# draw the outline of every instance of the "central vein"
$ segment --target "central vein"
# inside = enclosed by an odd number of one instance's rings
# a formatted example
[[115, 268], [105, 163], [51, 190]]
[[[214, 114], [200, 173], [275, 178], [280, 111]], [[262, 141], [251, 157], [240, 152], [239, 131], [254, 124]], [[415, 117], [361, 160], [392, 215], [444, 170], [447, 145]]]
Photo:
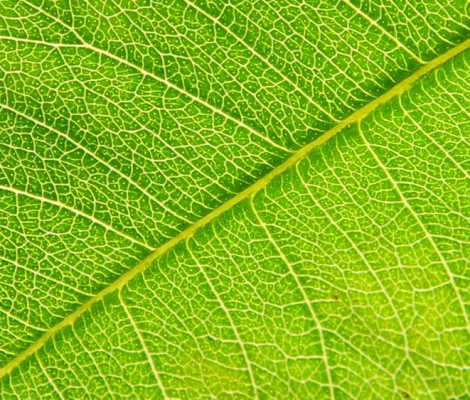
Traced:
[[73, 323], [96, 303], [100, 301], [109, 294], [120, 289], [136, 276], [150, 266], [152, 262], [177, 245], [190, 237], [199, 229], [206, 225], [237, 204], [253, 195], [265, 187], [271, 180], [285, 171], [346, 127], [359, 121], [368, 115], [381, 105], [387, 102], [394, 97], [402, 94], [414, 83], [423, 76], [464, 51], [470, 48], [470, 38], [426, 64], [407, 78], [393, 87], [385, 93], [361, 108], [313, 141], [302, 148], [295, 153], [283, 163], [249, 187], [230, 199], [164, 244], [130, 270], [124, 274], [110, 285], [91, 298], [74, 312], [52, 327], [28, 348], [13, 359], [0, 370], [0, 379], [9, 373], [23, 361], [37, 351], [52, 337], [63, 328]]

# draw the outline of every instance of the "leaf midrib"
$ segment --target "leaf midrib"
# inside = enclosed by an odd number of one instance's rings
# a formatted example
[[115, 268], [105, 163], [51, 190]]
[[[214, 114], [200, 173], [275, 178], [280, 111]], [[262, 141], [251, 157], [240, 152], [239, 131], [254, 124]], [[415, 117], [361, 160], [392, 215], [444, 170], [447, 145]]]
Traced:
[[[296, 152], [285, 161], [266, 175], [244, 190], [224, 203], [184, 230], [176, 236], [159, 247], [134, 267], [125, 273], [110, 285], [94, 296], [61, 321], [52, 327], [26, 349], [0, 369], [0, 380], [38, 350], [52, 337], [63, 328], [74, 323], [77, 319], [94, 305], [103, 299], [109, 294], [124, 287], [127, 283], [144, 270], [155, 260], [180, 243], [189, 238], [199, 229], [206, 225], [239, 203], [267, 186], [269, 182], [305, 157], [312, 151], [320, 146], [348, 126], [358, 122], [374, 111], [378, 107], [403, 93], [420, 78], [443, 64], [447, 61], [470, 48], [470, 39], [467, 39], [424, 65], [408, 77], [395, 85], [388, 91], [357, 110], [332, 128]], [[88, 44], [82, 45], [138, 70], [142, 73], [161, 81], [159, 77], [111, 53]], [[168, 85], [181, 92], [181, 89], [165, 80]], [[215, 112], [220, 113], [222, 112], [210, 105], [206, 105]], [[198, 98], [185, 92], [193, 100], [201, 102]], [[248, 130], [253, 131], [253, 127], [245, 126]], [[236, 122], [245, 125], [240, 120]]]

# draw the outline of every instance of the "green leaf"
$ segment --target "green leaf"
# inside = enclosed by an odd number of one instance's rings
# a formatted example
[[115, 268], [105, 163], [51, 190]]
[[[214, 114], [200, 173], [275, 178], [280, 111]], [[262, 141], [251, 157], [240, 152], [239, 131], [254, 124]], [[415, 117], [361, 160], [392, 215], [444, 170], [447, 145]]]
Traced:
[[470, 397], [470, 49], [470, 8], [465, 0], [377, 1], [125, 1], [0, 0], [0, 393], [2, 398], [164, 398], [465, 399]]

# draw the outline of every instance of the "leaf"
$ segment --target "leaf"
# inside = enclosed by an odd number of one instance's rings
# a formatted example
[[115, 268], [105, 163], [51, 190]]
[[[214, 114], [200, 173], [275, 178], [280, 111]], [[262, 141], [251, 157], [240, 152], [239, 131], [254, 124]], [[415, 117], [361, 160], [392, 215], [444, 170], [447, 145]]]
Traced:
[[406, 1], [236, 2], [73, 2], [1, 0], [0, 5], [0, 364], [0, 392], [3, 398], [372, 398], [467, 398], [470, 394], [469, 255], [470, 251], [469, 18], [467, 1]]

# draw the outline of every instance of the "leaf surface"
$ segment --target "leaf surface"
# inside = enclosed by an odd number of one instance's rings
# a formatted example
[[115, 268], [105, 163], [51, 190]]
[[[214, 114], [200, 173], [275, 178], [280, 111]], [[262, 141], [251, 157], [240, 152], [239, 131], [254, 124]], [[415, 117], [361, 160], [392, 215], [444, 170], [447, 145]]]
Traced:
[[463, 398], [470, 395], [469, 310], [470, 193], [469, 100], [468, 4], [464, 2], [376, 2], [263, 3], [188, 2], [156, 3], [1, 1], [0, 26], [0, 213], [1, 245], [0, 392], [6, 398], [50, 397], [55, 398], [135, 397], [140, 398]]

